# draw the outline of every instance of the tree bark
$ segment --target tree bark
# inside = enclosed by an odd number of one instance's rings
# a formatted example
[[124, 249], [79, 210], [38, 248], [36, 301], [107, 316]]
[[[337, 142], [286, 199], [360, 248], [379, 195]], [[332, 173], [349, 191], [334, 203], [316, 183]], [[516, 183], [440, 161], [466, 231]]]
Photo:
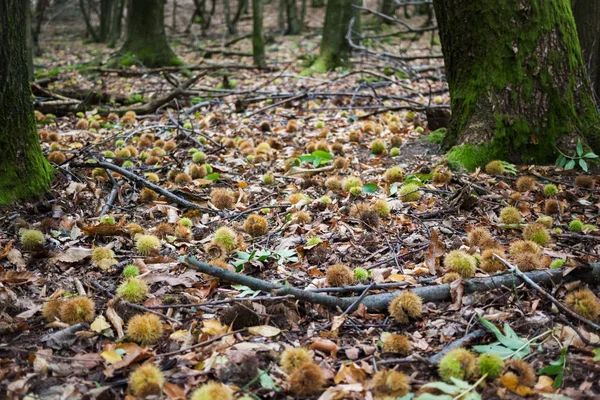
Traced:
[[32, 16], [30, 0], [24, 0], [25, 5], [26, 19], [26, 45], [28, 69], [28, 77], [29, 81], [34, 81], [34, 63], [33, 59], [34, 49], [33, 37]]
[[574, 0], [572, 8], [575, 20], [584, 63], [587, 68], [588, 74], [592, 88], [595, 94], [597, 103], [600, 98], [600, 2], [596, 0]]
[[38, 195], [48, 190], [52, 177], [52, 168], [42, 154], [34, 116], [30, 85], [28, 80], [26, 30], [26, 9], [29, 5], [28, 1], [18, 0], [2, 0], [0, 6], [0, 74], [0, 204], [8, 204], [14, 201], [27, 199]]
[[452, 117], [450, 128], [444, 143], [446, 150], [453, 146], [448, 156], [450, 162], [472, 169], [494, 159], [502, 159], [517, 163], [553, 163], [558, 156], [557, 148], [570, 155], [574, 154], [578, 138], [596, 152], [600, 152], [600, 120], [585, 73], [574, 21], [568, 0], [497, 1], [493, 0], [434, 0], [451, 97]]
[[286, 0], [287, 25], [286, 35], [296, 35], [300, 33], [300, 22], [298, 16], [298, 9], [297, 5], [296, 0]]
[[[395, 12], [396, 6], [396, 4], [394, 0], [381, 0], [380, 12], [385, 15], [389, 16], [393, 16]], [[385, 18], [381, 17], [379, 18], [380, 22], [381, 22], [385, 24], [389, 24], [390, 22], [391, 21]]]
[[164, 23], [164, 0], [130, 0], [127, 13], [127, 23], [126, 40], [120, 52], [124, 54], [119, 61], [122, 66], [128, 66], [140, 63], [146, 67], [158, 67], [172, 65], [181, 65], [182, 61], [175, 55], [169, 46], [166, 37]]
[[263, 0], [252, 0], [253, 24], [253, 33], [252, 37], [253, 51], [253, 60], [255, 65], [261, 67], [265, 66], [265, 51], [264, 47], [263, 24]]
[[[353, 6], [356, 0], [328, 0], [326, 10], [326, 16], [320, 48], [319, 58], [313, 64], [312, 69], [318, 72], [323, 72], [341, 65], [345, 63], [350, 55], [351, 49], [350, 45], [346, 37], [350, 21], [354, 17], [360, 19], [360, 14]], [[360, 26], [359, 21], [355, 22], [355, 26]]]

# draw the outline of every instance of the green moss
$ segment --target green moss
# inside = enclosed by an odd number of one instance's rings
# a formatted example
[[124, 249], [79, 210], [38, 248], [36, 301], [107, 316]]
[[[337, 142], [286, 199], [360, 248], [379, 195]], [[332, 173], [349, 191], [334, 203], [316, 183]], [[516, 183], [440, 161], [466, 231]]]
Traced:
[[441, 144], [443, 141], [447, 133], [447, 129], [445, 128], [440, 128], [429, 134], [430, 135], [425, 136], [425, 140], [430, 143], [437, 144]]
[[[453, 114], [452, 128], [443, 143], [447, 149], [467, 138], [477, 137], [482, 138], [479, 146], [465, 150], [453, 148], [448, 158], [471, 169], [490, 159], [484, 155], [505, 153], [513, 161], [545, 163], [553, 162], [557, 156], [555, 147], [558, 137], [573, 132], [580, 132], [587, 137], [592, 148], [598, 148], [600, 141], [599, 115], [593, 104], [590, 91], [581, 88], [580, 76], [585, 73], [575, 27], [568, 2], [561, 0], [534, 0], [523, 10], [518, 3], [483, 1], [474, 6], [468, 3], [469, 10], [445, 10], [441, 7], [435, 11], [453, 15], [477, 13], [478, 18], [467, 26], [460, 28], [454, 26], [442, 27], [442, 41], [452, 55], [469, 43], [472, 56], [454, 58], [448, 72]], [[532, 95], [541, 91], [549, 100], [548, 111], [542, 118], [529, 103], [538, 101]], [[559, 37], [560, 47], [545, 56], [539, 53], [540, 42], [550, 40], [555, 36]], [[557, 82], [556, 71], [565, 67], [569, 69], [566, 82]], [[472, 32], [486, 32], [485, 39], [472, 39]], [[473, 154], [474, 149], [485, 150], [486, 154]], [[463, 162], [458, 155], [467, 157]], [[496, 45], [490, 45], [492, 39]]]
[[468, 170], [472, 170], [480, 166], [486, 165], [490, 161], [497, 159], [501, 159], [505, 158], [506, 149], [496, 145], [493, 142], [488, 145], [477, 146], [468, 144], [453, 147], [447, 155], [448, 161], [453, 169], [460, 166]]

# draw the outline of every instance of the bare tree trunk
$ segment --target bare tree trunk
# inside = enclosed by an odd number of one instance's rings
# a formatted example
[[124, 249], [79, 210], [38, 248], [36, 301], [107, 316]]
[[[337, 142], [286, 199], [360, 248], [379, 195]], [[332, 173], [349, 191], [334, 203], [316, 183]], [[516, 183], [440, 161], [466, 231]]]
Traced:
[[596, 97], [596, 101], [600, 100], [600, 2], [596, 0], [573, 0], [573, 12], [576, 23], [584, 64], [586, 65], [591, 85]]
[[157, 67], [171, 65], [181, 65], [181, 61], [173, 52], [169, 46], [166, 38], [164, 22], [164, 0], [130, 0], [127, 16], [127, 30], [125, 42], [120, 52], [123, 54], [119, 61], [123, 67], [139, 63], [147, 67]]
[[252, 0], [253, 22], [253, 33], [252, 37], [253, 49], [253, 60], [255, 65], [262, 67], [265, 65], [265, 51], [264, 47], [263, 26], [263, 7], [262, 0]]
[[446, 73], [451, 95], [452, 117], [450, 129], [444, 143], [446, 149], [455, 146], [448, 155], [449, 160], [470, 169], [483, 165], [494, 158], [520, 163], [553, 163], [558, 156], [557, 147], [568, 154], [574, 154], [577, 140], [587, 143], [596, 152], [600, 152], [600, 120], [585, 72], [574, 21], [568, 0], [532, 0], [524, 3], [516, 0], [499, 1], [491, 0], [434, 0], [445, 62]]
[[300, 33], [300, 27], [298, 15], [298, 10], [296, 0], [286, 0], [287, 22], [287, 26], [286, 35], [296, 35]]
[[38, 195], [48, 190], [53, 175], [51, 166], [42, 154], [34, 116], [30, 85], [28, 78], [26, 49], [27, 27], [26, 19], [29, 2], [21, 0], [1, 0], [0, 6], [0, 75], [0, 205], [9, 204], [14, 201], [27, 199]]
[[319, 58], [313, 64], [312, 69], [318, 72], [323, 72], [340, 65], [346, 62], [351, 52], [351, 47], [346, 37], [351, 19], [355, 17], [355, 27], [360, 30], [360, 15], [357, 9], [353, 7], [357, 0], [328, 0], [327, 5], [325, 23], [320, 48]]

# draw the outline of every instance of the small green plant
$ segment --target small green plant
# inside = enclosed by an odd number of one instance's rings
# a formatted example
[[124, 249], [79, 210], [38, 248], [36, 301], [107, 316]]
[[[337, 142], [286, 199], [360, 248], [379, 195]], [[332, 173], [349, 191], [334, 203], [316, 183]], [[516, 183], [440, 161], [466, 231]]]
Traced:
[[548, 375], [555, 376], [553, 385], [551, 386], [555, 389], [559, 389], [562, 384], [564, 379], [564, 375], [567, 364], [567, 356], [568, 346], [563, 346], [561, 349], [561, 355], [557, 360], [550, 362], [550, 365], [543, 368], [538, 371], [538, 374]]
[[422, 388], [435, 390], [443, 393], [444, 394], [436, 395], [426, 392], [416, 397], [416, 400], [433, 400], [450, 399], [473, 400], [481, 400], [481, 395], [474, 390], [484, 381], [487, 376], [487, 374], [481, 377], [478, 381], [473, 384], [467, 382], [453, 377], [451, 377], [452, 384], [444, 382], [431, 382], [422, 386]]
[[499, 341], [486, 345], [473, 346], [473, 349], [481, 353], [495, 353], [499, 355], [504, 359], [512, 358], [517, 359], [522, 359], [531, 352], [531, 345], [534, 341], [551, 333], [551, 330], [546, 331], [539, 335], [529, 340], [519, 337], [509, 325], [508, 322], [504, 324], [504, 334], [492, 323], [479, 316], [480, 322], [490, 331], [495, 335], [498, 340]]
[[577, 142], [575, 155], [571, 156], [565, 154], [558, 150], [560, 154], [556, 161], [556, 167], [561, 168], [565, 170], [569, 170], [573, 169], [578, 165], [583, 171], [588, 172], [588, 165], [586, 160], [598, 158], [598, 156], [592, 151], [584, 153], [583, 145], [579, 139]]
[[300, 161], [305, 162], [312, 163], [314, 167], [318, 167], [325, 164], [329, 163], [334, 157], [328, 152], [321, 150], [317, 150], [308, 155], [304, 155], [300, 156]]
[[236, 272], [240, 272], [245, 264], [249, 262], [263, 262], [271, 258], [277, 261], [280, 266], [285, 262], [298, 262], [298, 257], [295, 249], [289, 249], [285, 250], [273, 251], [266, 249], [262, 249], [260, 250], [255, 250], [250, 253], [236, 250], [237, 258], [231, 262], [236, 268]]
[[501, 162], [504, 167], [504, 172], [507, 173], [514, 175], [517, 175], [517, 171], [518, 172], [515, 166], [515, 165], [505, 161], [501, 161]]

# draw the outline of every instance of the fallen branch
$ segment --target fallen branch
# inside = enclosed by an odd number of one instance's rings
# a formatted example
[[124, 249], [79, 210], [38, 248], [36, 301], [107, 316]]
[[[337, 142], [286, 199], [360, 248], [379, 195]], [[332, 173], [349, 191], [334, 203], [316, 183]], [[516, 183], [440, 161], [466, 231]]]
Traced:
[[172, 100], [180, 96], [185, 94], [186, 90], [197, 81], [197, 80], [206, 75], [206, 71], [197, 75], [189, 79], [168, 93], [141, 105], [135, 106], [127, 106], [111, 109], [98, 109], [101, 114], [115, 113], [119, 114], [123, 114], [128, 111], [134, 111], [136, 114], [141, 115], [154, 113], [157, 109], [164, 105], [169, 103]]
[[70, 163], [70, 166], [76, 168], [86, 168], [90, 169], [97, 168], [102, 168], [114, 171], [144, 187], [147, 187], [152, 190], [173, 202], [182, 206], [193, 209], [212, 214], [218, 214], [218, 211], [205, 207], [200, 206], [194, 203], [184, 199], [166, 190], [159, 186], [152, 183], [140, 176], [130, 171], [108, 162], [99, 161], [97, 162], [74, 162]]
[[[200, 261], [191, 256], [185, 256], [179, 259], [190, 268], [226, 281], [247, 286], [254, 290], [260, 290], [278, 295], [292, 295], [297, 299], [334, 308], [338, 307], [343, 310], [347, 309], [356, 301], [357, 297], [336, 297], [273, 283], [260, 279], [225, 270]], [[593, 277], [600, 280], [600, 263], [595, 263], [586, 268], [581, 268], [563, 277], [563, 271], [559, 269], [553, 269], [546, 271], [534, 271], [523, 274], [528, 280], [544, 284], [557, 283], [585, 278], [589, 281]], [[520, 285], [524, 279], [511, 273], [507, 273], [484, 278], [472, 278], [464, 281], [464, 294], [488, 291], [505, 287], [511, 288]], [[412, 288], [412, 292], [420, 296], [424, 302], [438, 302], [451, 300], [450, 285], [445, 283], [440, 285]], [[389, 304], [395, 297], [404, 291], [395, 291], [395, 292], [366, 296], [362, 302], [367, 308], [382, 311], [386, 310]]]
[[[494, 257], [506, 265], [510, 270], [513, 273], [534, 289], [540, 292], [541, 295], [551, 302], [563, 313], [585, 324], [599, 332], [600, 332], [600, 325], [597, 324], [583, 317], [566, 307], [562, 303], [547, 292], [523, 272], [518, 269], [519, 268], [496, 254], [494, 254]], [[598, 267], [600, 264], [594, 264]]]

